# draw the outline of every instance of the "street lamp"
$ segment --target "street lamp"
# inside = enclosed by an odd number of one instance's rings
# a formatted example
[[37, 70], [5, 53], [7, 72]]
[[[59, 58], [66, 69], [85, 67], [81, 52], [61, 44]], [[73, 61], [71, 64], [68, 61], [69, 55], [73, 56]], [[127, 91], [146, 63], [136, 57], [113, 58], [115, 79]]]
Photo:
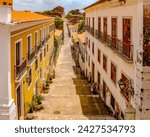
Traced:
[[[136, 111], [134, 107], [133, 109], [133, 106], [131, 104], [131, 97], [134, 92], [134, 89], [133, 89], [131, 81], [130, 80], [127, 91], [129, 94], [129, 104], [125, 110], [125, 120], [135, 120], [136, 115]], [[118, 82], [119, 87], [121, 90], [122, 92], [125, 87], [127, 83], [124, 83], [126, 82], [122, 79], [121, 78]]]

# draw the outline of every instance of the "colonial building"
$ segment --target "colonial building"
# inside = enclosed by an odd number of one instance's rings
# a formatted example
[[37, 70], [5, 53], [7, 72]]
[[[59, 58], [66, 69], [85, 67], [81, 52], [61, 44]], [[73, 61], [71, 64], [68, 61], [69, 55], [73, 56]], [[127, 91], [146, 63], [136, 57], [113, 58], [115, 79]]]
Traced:
[[[95, 3], [85, 8], [86, 16], [86, 51], [85, 74], [93, 79], [93, 82], [97, 84], [98, 91], [101, 96], [106, 104], [111, 108], [115, 115], [118, 119], [134, 119], [134, 115], [136, 119], [150, 119], [150, 67], [150, 57], [150, 13], [150, 0], [100, 0]], [[131, 113], [130, 118], [129, 118], [127, 114]]]
[[16, 11], [12, 10], [13, 0], [0, 0], [0, 119], [25, 119], [27, 112], [28, 103], [32, 101], [33, 96], [37, 93], [42, 92], [43, 82], [48, 80], [51, 72], [53, 68], [52, 67], [52, 56], [54, 41], [54, 18], [52, 18], [35, 13], [27, 11]]

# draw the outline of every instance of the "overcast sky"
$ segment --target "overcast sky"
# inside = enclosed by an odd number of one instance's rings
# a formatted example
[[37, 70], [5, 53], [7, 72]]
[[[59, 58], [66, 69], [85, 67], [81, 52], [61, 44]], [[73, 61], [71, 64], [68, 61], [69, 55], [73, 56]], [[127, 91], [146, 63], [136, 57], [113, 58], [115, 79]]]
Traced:
[[72, 9], [77, 9], [75, 8], [82, 9], [84, 7], [85, 7], [95, 2], [97, 0], [14, 0], [14, 9], [17, 10], [26, 10], [39, 11], [51, 9], [59, 5], [65, 7], [65, 10], [66, 12], [71, 10]]

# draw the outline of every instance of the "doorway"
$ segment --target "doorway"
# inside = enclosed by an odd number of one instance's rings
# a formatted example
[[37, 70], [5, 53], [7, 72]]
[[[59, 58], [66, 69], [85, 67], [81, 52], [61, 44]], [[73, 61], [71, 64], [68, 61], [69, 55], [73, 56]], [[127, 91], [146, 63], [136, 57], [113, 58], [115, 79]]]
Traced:
[[24, 110], [23, 99], [22, 84], [20, 84], [16, 91], [16, 98], [17, 112], [17, 118], [18, 120], [22, 119], [24, 114], [23, 115]]

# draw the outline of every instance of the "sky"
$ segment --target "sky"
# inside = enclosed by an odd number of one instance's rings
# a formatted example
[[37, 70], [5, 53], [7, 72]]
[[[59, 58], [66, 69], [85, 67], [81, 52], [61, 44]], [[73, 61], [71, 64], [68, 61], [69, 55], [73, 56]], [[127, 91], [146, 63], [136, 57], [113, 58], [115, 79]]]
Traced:
[[98, 0], [14, 0], [14, 9], [17, 10], [24, 10], [39, 11], [48, 10], [52, 9], [57, 6], [62, 6], [64, 7], [66, 12], [70, 11], [72, 9], [80, 9], [80, 10], [89, 5], [93, 3]]

